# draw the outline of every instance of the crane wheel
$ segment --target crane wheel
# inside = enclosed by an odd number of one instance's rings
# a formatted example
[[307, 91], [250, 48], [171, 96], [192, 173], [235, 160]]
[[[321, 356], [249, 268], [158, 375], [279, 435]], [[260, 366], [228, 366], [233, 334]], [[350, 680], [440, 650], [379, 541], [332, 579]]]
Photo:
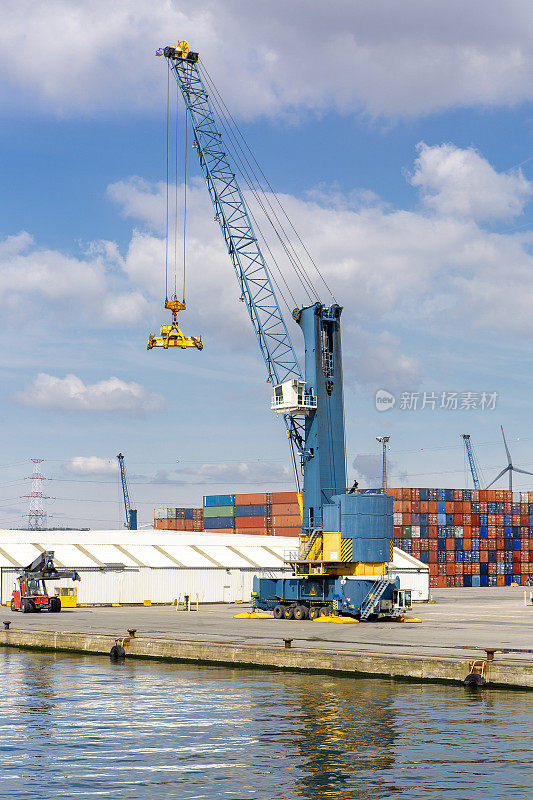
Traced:
[[11, 601], [10, 605], [11, 611], [16, 611], [17, 609], [16, 610], [15, 600], [13, 599], [11, 599]]
[[307, 617], [307, 609], [303, 606], [296, 606], [296, 608], [294, 608], [293, 614], [293, 618], [296, 620], [301, 621], [306, 619]]
[[294, 607], [288, 607], [290, 606], [284, 608], [284, 618], [288, 620], [292, 620], [294, 617]]
[[21, 602], [21, 609], [22, 613], [29, 613], [31, 612], [31, 608], [30, 603], [28, 600], [24, 599]]
[[284, 607], [280, 605], [276, 605], [274, 609], [273, 614], [274, 618], [277, 619], [283, 619], [284, 617]]
[[314, 620], [318, 618], [320, 614], [320, 609], [317, 607], [311, 607], [309, 610], [309, 615], [308, 615], [310, 620]]
[[333, 607], [330, 605], [326, 606], [325, 606], [320, 609], [320, 616], [331, 616], [333, 613]]
[[48, 611], [53, 613], [57, 613], [61, 611], [61, 602], [59, 598], [54, 596], [54, 597], [50, 598], [48, 609]]

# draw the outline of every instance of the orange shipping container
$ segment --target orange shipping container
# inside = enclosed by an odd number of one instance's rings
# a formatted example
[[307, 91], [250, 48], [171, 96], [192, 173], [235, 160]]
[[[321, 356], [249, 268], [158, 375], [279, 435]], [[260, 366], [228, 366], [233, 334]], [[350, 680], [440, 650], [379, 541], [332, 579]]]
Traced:
[[438, 509], [438, 505], [437, 501], [430, 500], [428, 503], [428, 509], [429, 513], [437, 513]]
[[298, 504], [297, 495], [298, 494], [294, 491], [290, 492], [275, 492], [271, 494], [271, 500], [272, 504]]
[[[273, 527], [296, 527], [301, 528], [302, 520], [298, 513], [298, 516], [290, 515], [286, 515], [272, 516], [272, 523]], [[243, 518], [237, 518], [239, 520]], [[258, 519], [256, 518], [250, 518], [253, 519]]]
[[263, 527], [257, 528], [249, 528], [235, 529], [235, 535], [262, 535], [264, 536], [269, 535], [273, 535], [272, 531]]
[[289, 515], [291, 516], [296, 515], [300, 516], [300, 509], [298, 504], [290, 503], [272, 503], [272, 516], [285, 515]]
[[283, 536], [290, 537], [294, 538], [298, 536], [301, 530], [301, 528], [296, 529], [292, 527], [276, 527], [272, 529], [272, 534], [275, 536]]
[[267, 497], [267, 493], [263, 493], [241, 494], [235, 494], [235, 506], [248, 505], [252, 505], [267, 504], [268, 500]]
[[256, 528], [266, 528], [267, 521], [267, 517], [235, 517], [235, 529]]

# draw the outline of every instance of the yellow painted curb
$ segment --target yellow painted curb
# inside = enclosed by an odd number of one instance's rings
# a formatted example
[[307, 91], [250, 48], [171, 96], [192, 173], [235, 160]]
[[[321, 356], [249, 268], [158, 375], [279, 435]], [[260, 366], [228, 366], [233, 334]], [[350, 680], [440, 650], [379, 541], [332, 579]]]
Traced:
[[402, 618], [402, 620], [401, 621], [405, 623], [421, 623], [422, 621], [421, 619], [417, 618]]
[[342, 624], [358, 624], [359, 620], [353, 618], [337, 616], [320, 616], [313, 620], [315, 622], [322, 622]]
[[265, 612], [255, 612], [257, 613], [249, 612], [243, 612], [233, 615], [233, 619], [273, 619], [273, 615], [269, 614]]

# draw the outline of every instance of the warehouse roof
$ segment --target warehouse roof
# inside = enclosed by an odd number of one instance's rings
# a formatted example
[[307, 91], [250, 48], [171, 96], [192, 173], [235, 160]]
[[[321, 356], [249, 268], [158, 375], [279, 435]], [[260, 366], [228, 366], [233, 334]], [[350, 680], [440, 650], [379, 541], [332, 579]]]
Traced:
[[197, 533], [146, 530], [64, 531], [0, 530], [0, 567], [23, 567], [32, 562], [39, 553], [45, 550], [54, 550], [56, 566], [71, 567], [104, 567], [110, 564], [122, 564], [127, 567], [218, 567], [279, 568], [283, 566], [285, 551], [295, 550], [295, 537], [282, 537], [217, 533]]

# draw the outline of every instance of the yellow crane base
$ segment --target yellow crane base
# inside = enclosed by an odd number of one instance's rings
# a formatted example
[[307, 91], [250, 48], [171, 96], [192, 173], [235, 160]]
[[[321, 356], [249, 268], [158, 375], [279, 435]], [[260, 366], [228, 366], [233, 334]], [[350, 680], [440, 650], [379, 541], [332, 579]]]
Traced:
[[200, 337], [188, 337], [183, 334], [178, 325], [177, 318], [177, 312], [186, 309], [186, 303], [174, 299], [165, 303], [165, 308], [172, 310], [172, 323], [161, 325], [161, 336], [150, 333], [147, 347], [148, 351], [155, 347], [162, 347], [167, 350], [170, 347], [179, 347], [183, 349], [193, 347], [199, 350], [203, 350], [203, 343]]

